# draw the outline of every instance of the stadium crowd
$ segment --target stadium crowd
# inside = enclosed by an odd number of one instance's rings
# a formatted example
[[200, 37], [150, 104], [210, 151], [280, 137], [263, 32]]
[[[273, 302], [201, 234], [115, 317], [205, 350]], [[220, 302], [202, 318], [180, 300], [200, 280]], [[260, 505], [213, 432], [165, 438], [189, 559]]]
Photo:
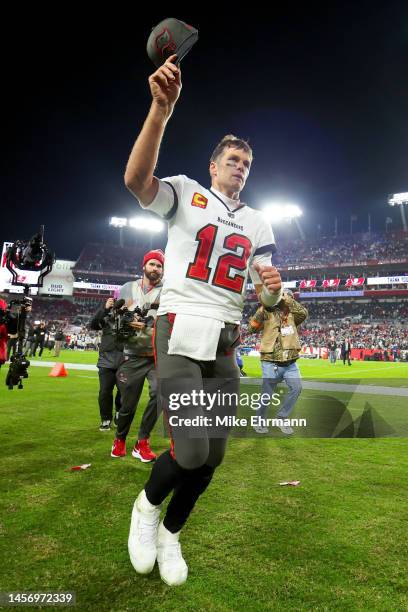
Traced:
[[[338, 345], [349, 337], [353, 348], [380, 351], [387, 351], [388, 357], [392, 355], [395, 359], [408, 360], [408, 328], [401, 323], [387, 322], [375, 324], [348, 324], [342, 321], [335, 323], [320, 324], [310, 320], [300, 328], [299, 336], [302, 346], [308, 347], [327, 348], [329, 339], [334, 337]], [[248, 323], [243, 323], [242, 328], [242, 339], [241, 348], [245, 350], [257, 350], [260, 343], [260, 335], [248, 333]]]
[[312, 241], [298, 241], [295, 249], [293, 242], [280, 242], [278, 250], [273, 259], [278, 268], [284, 268], [288, 266], [295, 266], [300, 269], [312, 265], [320, 266], [343, 263], [364, 263], [371, 260], [403, 260], [408, 258], [408, 235], [372, 234], [353, 234], [348, 236], [328, 237]]
[[358, 319], [368, 321], [387, 319], [401, 320], [408, 317], [408, 300], [402, 301], [380, 301], [373, 299], [369, 301], [349, 301], [345, 302], [327, 301], [307, 301], [307, 306], [309, 314], [309, 320], [330, 320], [342, 318], [347, 318]]

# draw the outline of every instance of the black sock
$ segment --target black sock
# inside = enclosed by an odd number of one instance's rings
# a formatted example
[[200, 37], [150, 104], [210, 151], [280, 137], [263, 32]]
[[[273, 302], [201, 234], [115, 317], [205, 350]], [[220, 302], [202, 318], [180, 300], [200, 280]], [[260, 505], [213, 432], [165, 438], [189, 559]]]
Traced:
[[162, 503], [173, 489], [176, 487], [182, 478], [184, 470], [179, 466], [168, 450], [159, 456], [154, 465], [149, 479], [145, 487], [146, 496], [149, 502], [154, 505], [158, 505]]
[[173, 533], [177, 533], [183, 527], [195, 505], [199, 497], [206, 489], [210, 483], [215, 469], [207, 465], [205, 465], [193, 470], [183, 470], [183, 475], [176, 487], [173, 495], [168, 507], [163, 523], [166, 528]]

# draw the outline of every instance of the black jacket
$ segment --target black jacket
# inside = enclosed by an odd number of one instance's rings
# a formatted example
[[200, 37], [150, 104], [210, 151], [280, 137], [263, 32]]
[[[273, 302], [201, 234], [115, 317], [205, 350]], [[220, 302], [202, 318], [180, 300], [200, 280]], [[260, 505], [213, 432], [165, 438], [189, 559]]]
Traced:
[[104, 304], [95, 314], [90, 323], [90, 329], [97, 331], [102, 330], [102, 335], [97, 366], [105, 368], [114, 369], [118, 368], [123, 358], [123, 343], [118, 342], [115, 337], [115, 333], [113, 321], [109, 316], [110, 311], [105, 309]]
[[48, 332], [47, 328], [38, 326], [34, 328], [34, 333], [35, 341], [39, 343], [43, 343]]

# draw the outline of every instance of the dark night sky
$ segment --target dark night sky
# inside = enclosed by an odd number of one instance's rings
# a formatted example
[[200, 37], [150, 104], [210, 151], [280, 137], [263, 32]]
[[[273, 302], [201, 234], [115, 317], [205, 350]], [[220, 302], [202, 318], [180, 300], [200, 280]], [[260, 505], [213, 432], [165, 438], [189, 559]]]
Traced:
[[77, 258], [85, 242], [118, 240], [106, 226], [109, 215], [127, 216], [139, 212], [136, 201], [127, 193], [122, 178], [128, 154], [148, 109], [150, 98], [146, 77], [154, 70], [144, 50], [150, 29], [164, 17], [175, 16], [199, 28], [200, 39], [183, 63], [183, 92], [167, 130], [159, 162], [158, 176], [184, 173], [208, 185], [207, 165], [212, 148], [226, 132], [249, 138], [256, 156], [243, 198], [254, 207], [278, 197], [298, 202], [304, 211], [303, 225], [312, 234], [320, 221], [324, 233], [332, 229], [336, 209], [342, 229], [347, 230], [350, 213], [358, 214], [357, 229], [366, 229], [369, 210], [374, 228], [383, 228], [386, 215], [393, 215], [395, 228], [400, 224], [399, 216], [385, 205], [388, 192], [408, 191], [408, 8], [407, 2], [354, 2], [318, 4], [287, 2], [283, 8], [268, 10], [272, 14], [229, 3], [230, 18], [219, 14], [215, 5], [196, 15], [169, 11], [142, 15], [137, 8], [130, 12], [120, 3], [91, 15], [83, 15], [83, 8], [64, 7], [65, 12], [45, 15], [37, 5], [34, 14], [13, 15], [2, 26], [9, 36], [3, 56], [8, 58], [2, 76], [4, 111], [2, 124], [3, 170], [1, 240], [28, 239], [43, 222], [46, 226], [46, 241], [59, 258]]

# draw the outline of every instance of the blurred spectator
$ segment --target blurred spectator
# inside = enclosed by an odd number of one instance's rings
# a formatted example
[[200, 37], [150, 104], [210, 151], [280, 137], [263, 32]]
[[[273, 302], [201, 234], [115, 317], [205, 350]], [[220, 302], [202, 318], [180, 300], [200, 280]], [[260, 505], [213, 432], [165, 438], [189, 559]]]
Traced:
[[330, 363], [336, 363], [337, 351], [337, 345], [336, 341], [334, 337], [330, 337], [328, 344], [328, 348]]
[[62, 328], [59, 328], [55, 334], [54, 354], [55, 358], [59, 356], [62, 344], [65, 338]]
[[47, 329], [43, 320], [39, 325], [34, 328], [34, 345], [32, 350], [31, 355], [35, 357], [36, 355], [37, 348], [39, 348], [39, 357], [41, 357], [43, 352], [45, 342], [45, 338], [47, 333]]
[[350, 356], [351, 354], [352, 345], [349, 337], [342, 342], [341, 347], [341, 357], [343, 361], [344, 366], [347, 360], [349, 366], [351, 366]]

